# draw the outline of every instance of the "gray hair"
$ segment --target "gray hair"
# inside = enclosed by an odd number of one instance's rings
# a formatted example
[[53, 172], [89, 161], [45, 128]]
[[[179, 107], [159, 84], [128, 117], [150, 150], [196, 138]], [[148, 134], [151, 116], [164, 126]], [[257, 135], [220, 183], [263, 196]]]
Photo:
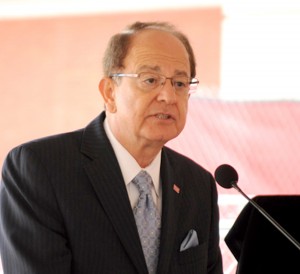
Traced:
[[196, 76], [196, 63], [194, 53], [187, 36], [180, 31], [176, 29], [174, 25], [166, 22], [136, 22], [126, 27], [123, 31], [112, 36], [109, 42], [103, 58], [103, 70], [104, 76], [108, 76], [112, 73], [124, 68], [124, 60], [128, 53], [134, 35], [146, 29], [155, 29], [163, 31], [170, 33], [179, 39], [182, 43], [186, 49], [189, 57], [191, 75], [189, 76], [192, 78]]

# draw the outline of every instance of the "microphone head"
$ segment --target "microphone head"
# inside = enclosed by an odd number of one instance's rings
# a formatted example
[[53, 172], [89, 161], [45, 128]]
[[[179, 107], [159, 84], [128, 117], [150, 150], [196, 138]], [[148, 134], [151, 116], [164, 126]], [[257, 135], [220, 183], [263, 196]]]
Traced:
[[232, 188], [232, 183], [237, 183], [238, 181], [238, 175], [235, 169], [231, 166], [227, 164], [222, 164], [224, 165], [220, 165], [215, 171], [215, 179], [219, 185], [223, 187], [224, 188]]

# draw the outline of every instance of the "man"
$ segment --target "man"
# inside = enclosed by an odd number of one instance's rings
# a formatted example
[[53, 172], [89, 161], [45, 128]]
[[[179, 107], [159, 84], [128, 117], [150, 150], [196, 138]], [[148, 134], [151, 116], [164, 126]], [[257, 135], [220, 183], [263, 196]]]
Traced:
[[[4, 273], [36, 273], [40, 274], [77, 273], [87, 274], [96, 273], [173, 273], [222, 274], [222, 261], [219, 247], [217, 193], [215, 183], [211, 174], [191, 160], [164, 146], [166, 142], [179, 135], [185, 125], [190, 89], [198, 83], [195, 78], [195, 61], [192, 49], [186, 37], [172, 26], [166, 23], [146, 23], [136, 22], [120, 33], [113, 36], [104, 55], [103, 64], [104, 76], [98, 85], [105, 104], [105, 111], [84, 129], [27, 143], [11, 151], [3, 166], [1, 198], [1, 250]], [[143, 199], [148, 201], [144, 207], [154, 204], [152, 208], [156, 219], [155, 236], [147, 242], [143, 240], [155, 230], [142, 235], [151, 219], [145, 212], [146, 226], [141, 229], [135, 209]], [[143, 176], [150, 175], [151, 194], [141, 199], [142, 193], [134, 177], [142, 170]], [[159, 247], [151, 248], [155, 243], [159, 243]]]

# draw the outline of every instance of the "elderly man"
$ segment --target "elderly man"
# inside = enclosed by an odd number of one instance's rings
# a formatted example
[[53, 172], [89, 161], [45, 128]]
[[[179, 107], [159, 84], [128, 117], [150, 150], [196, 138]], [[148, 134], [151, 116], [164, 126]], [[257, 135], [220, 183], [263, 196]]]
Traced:
[[1, 251], [4, 273], [69, 274], [163, 273], [222, 274], [222, 261], [219, 246], [219, 218], [216, 186], [211, 174], [193, 161], [166, 147], [166, 143], [180, 134], [185, 125], [190, 91], [197, 86], [194, 54], [186, 36], [167, 23], [159, 22], [136, 22], [120, 33], [111, 38], [103, 59], [103, 69], [104, 75], [99, 84], [99, 89], [105, 104], [105, 110], [84, 129], [28, 142], [12, 150], [4, 163], [1, 190]]

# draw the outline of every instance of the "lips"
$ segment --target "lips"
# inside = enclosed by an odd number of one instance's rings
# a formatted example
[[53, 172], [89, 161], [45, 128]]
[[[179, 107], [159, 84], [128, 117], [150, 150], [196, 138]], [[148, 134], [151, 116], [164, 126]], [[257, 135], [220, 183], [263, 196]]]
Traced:
[[170, 119], [173, 117], [169, 114], [159, 113], [155, 115], [155, 117], [162, 120]]

